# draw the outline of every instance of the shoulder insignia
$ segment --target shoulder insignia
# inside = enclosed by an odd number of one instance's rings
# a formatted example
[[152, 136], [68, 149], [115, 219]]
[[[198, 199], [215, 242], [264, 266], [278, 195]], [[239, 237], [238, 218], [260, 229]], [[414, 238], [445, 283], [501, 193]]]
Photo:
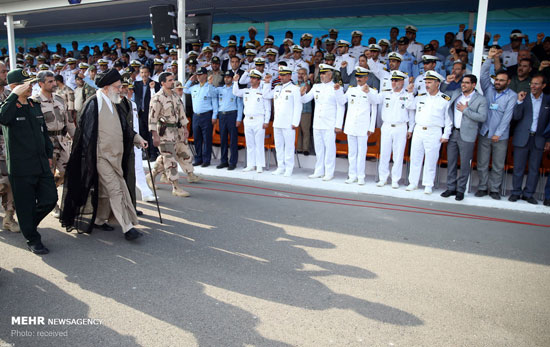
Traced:
[[420, 93], [416, 96], [422, 96], [426, 95], [426, 93]]
[[29, 98], [29, 99], [35, 102], [36, 103], [40, 104], [41, 102], [39, 95], [35, 95]]
[[389, 72], [388, 68], [386, 67], [383, 68], [384, 70]]
[[408, 73], [406, 72], [402, 72], [406, 75], [408, 75]]
[[65, 101], [60, 95], [54, 94], [54, 99], [58, 99], [56, 100], [63, 102], [61, 103], [65, 103]]
[[442, 98], [446, 100], [446, 101], [450, 101], [451, 98], [449, 98], [451, 97], [445, 94], [441, 94]]
[[370, 87], [370, 89], [377, 91], [377, 88], [374, 87]]

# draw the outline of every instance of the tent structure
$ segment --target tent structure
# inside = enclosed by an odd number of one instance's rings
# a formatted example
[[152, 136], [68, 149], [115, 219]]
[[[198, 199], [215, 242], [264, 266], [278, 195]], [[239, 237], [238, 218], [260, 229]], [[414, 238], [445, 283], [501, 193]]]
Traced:
[[[66, 0], [0, 0], [0, 15], [6, 15], [8, 43], [11, 57], [15, 53], [14, 28], [18, 21], [26, 21], [27, 25], [16, 32], [23, 34], [44, 33], [49, 31], [70, 30], [86, 28], [90, 29], [113, 26], [142, 24], [149, 21], [149, 7], [155, 5], [172, 4], [178, 7], [179, 29], [184, 27], [185, 14], [213, 13], [215, 23], [246, 22], [266, 23], [270, 21], [313, 18], [373, 16], [378, 15], [407, 14], [465, 11], [471, 12], [469, 27], [473, 27], [473, 21], [477, 12], [477, 32], [484, 32], [488, 10], [494, 10], [518, 7], [518, 2], [510, 0], [465, 0], [460, 1], [438, 0], [429, 0], [425, 1], [415, 0], [290, 0], [266, 1], [254, 0], [82, 0], [80, 4], [72, 5]], [[477, 49], [473, 64], [474, 72], [478, 71], [481, 61], [481, 49]], [[530, 0], [528, 6], [547, 6], [546, 0]], [[477, 35], [476, 46], [482, 46], [483, 35]], [[180, 71], [184, 65], [183, 61], [179, 61]]]

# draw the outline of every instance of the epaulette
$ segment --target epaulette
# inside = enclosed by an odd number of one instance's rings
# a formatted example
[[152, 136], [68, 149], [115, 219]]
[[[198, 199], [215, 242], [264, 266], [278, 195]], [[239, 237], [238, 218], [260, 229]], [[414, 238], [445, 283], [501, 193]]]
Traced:
[[38, 95], [34, 95], [29, 98], [29, 99], [36, 103], [40, 104], [41, 102], [41, 101]]
[[402, 72], [406, 75], [408, 75], [408, 73], [406, 72]]
[[420, 93], [416, 96], [422, 96], [426, 95], [426, 93]]
[[377, 91], [377, 88], [373, 87], [369, 87], [369, 88], [374, 90]]
[[53, 97], [58, 99], [60, 101], [64, 103], [65, 101], [62, 97], [56, 94], [53, 94]]
[[444, 98], [446, 101], [450, 101], [451, 97], [450, 99], [450, 96], [447, 95], [442, 93], [441, 95], [443, 99]]
[[388, 68], [386, 67], [383, 68], [384, 70], [389, 72]]

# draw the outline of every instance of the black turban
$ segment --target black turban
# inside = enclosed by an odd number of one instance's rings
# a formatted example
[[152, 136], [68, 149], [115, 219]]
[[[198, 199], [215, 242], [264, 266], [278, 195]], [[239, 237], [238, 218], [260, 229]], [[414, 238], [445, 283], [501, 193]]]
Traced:
[[110, 69], [102, 73], [97, 75], [95, 79], [95, 83], [99, 89], [109, 85], [121, 80], [121, 76], [119, 72], [115, 69]]

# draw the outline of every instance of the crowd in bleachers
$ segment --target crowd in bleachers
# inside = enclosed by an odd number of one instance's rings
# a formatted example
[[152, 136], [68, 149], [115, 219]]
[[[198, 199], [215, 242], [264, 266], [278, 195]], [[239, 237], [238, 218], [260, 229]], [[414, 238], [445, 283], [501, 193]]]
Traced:
[[[184, 101], [189, 121], [189, 142], [194, 152], [193, 165], [209, 166], [213, 144], [222, 147], [219, 169], [236, 169], [239, 146], [247, 146], [246, 171], [264, 172], [266, 148], [273, 148], [277, 154], [277, 169], [271, 173], [291, 176], [294, 165], [294, 153], [317, 156], [315, 171], [310, 177], [328, 181], [333, 179], [335, 156], [346, 156], [350, 163], [347, 184], [366, 184], [365, 160], [372, 157], [378, 161], [377, 185], [391, 184], [393, 188], [399, 189], [404, 169], [408, 172], [407, 190], [417, 189], [423, 165], [422, 183], [425, 194], [431, 194], [437, 167], [447, 164], [449, 175], [443, 196], [462, 200], [471, 170], [477, 168], [479, 180], [475, 197], [488, 195], [497, 201], [506, 193], [505, 176], [508, 172], [514, 177], [509, 201], [525, 200], [536, 205], [540, 177], [548, 177], [550, 170], [550, 38], [540, 33], [533, 42], [518, 29], [507, 35], [485, 33], [481, 74], [472, 76], [475, 32], [461, 25], [456, 33], [446, 32], [441, 42], [436, 38], [423, 44], [416, 41], [417, 28], [409, 24], [400, 37], [401, 28], [392, 27], [387, 38], [366, 38], [361, 31], [353, 31], [350, 37], [340, 37], [337, 29], [330, 29], [327, 34], [316, 38], [307, 33], [287, 32], [282, 42], [277, 42], [269, 35], [260, 41], [255, 27], [249, 27], [248, 37], [233, 35], [224, 43], [215, 35], [210, 42], [189, 43], [185, 55], [185, 80], [176, 83], [175, 89]], [[126, 46], [118, 37], [102, 46], [82, 47], [75, 40], [70, 51], [57, 44], [53, 50], [45, 43], [38, 47], [17, 47], [16, 66], [31, 75], [52, 70], [60, 87], [68, 86], [74, 95], [67, 98], [67, 108], [76, 114], [89, 96], [96, 94], [95, 76], [115, 68], [129, 87], [144, 89], [134, 93], [141, 135], [150, 140], [149, 153], [154, 160], [158, 155], [148, 128], [149, 100], [163, 86], [158, 77], [164, 72], [171, 72], [178, 78], [178, 50], [174, 47], [129, 38]], [[546, 180], [544, 205], [550, 206], [550, 180]], [[2, 59], [8, 67], [10, 58], [3, 47]]]

